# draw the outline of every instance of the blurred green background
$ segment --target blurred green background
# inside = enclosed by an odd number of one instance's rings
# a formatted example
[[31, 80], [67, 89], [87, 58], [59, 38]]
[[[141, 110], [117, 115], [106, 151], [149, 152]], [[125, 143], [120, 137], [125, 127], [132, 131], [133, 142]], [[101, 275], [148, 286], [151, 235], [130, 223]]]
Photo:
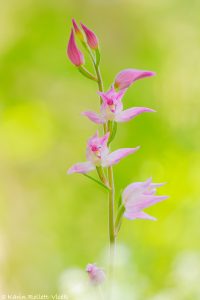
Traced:
[[[79, 114], [86, 109], [98, 110], [97, 86], [80, 75], [66, 57], [66, 47], [69, 36], [72, 16], [80, 20], [94, 30], [100, 39], [102, 55], [102, 71], [106, 90], [110, 86], [116, 73], [125, 68], [135, 68], [155, 71], [158, 76], [136, 82], [128, 91], [124, 99], [124, 107], [147, 106], [157, 110], [157, 114], [145, 114], [128, 123], [121, 124], [112, 148], [141, 146], [140, 151], [124, 160], [114, 168], [117, 192], [133, 181], [145, 180], [152, 175], [154, 182], [168, 182], [160, 193], [169, 195], [170, 199], [149, 209], [149, 213], [158, 218], [158, 222], [125, 220], [118, 241], [127, 247], [130, 254], [129, 268], [135, 271], [128, 275], [130, 282], [137, 282], [138, 297], [133, 299], [180, 300], [200, 299], [199, 279], [200, 275], [200, 203], [199, 199], [200, 189], [200, 87], [199, 83], [200, 65], [200, 34], [199, 1], [175, 0], [78, 0], [10, 0], [1, 2], [0, 21], [0, 210], [0, 293], [54, 293], [59, 291], [59, 279], [64, 270], [74, 267], [84, 269], [88, 262], [98, 261], [108, 241], [107, 222], [107, 204], [106, 193], [82, 175], [67, 176], [66, 171], [73, 163], [85, 160], [85, 142], [96, 130], [95, 125]], [[126, 273], [122, 281], [126, 282]]]

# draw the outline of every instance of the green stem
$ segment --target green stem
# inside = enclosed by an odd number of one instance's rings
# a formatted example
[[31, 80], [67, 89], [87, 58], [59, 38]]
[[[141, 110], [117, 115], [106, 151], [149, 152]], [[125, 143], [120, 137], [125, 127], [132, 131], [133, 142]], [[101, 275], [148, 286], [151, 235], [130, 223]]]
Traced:
[[109, 249], [109, 277], [110, 283], [108, 299], [110, 299], [112, 296], [113, 281], [114, 275], [115, 254], [116, 241], [115, 230], [114, 217], [115, 219], [114, 212], [114, 208], [115, 192], [114, 179], [113, 174], [113, 170], [111, 165], [109, 168], [108, 166], [108, 180], [110, 188], [108, 199], [109, 213]]
[[110, 245], [111, 247], [114, 246], [115, 242], [115, 236], [114, 219], [114, 206], [115, 190], [114, 185], [113, 170], [111, 166], [109, 167], [108, 168], [108, 180], [110, 188], [109, 195], [109, 231]]
[[[108, 184], [110, 189], [109, 192], [108, 203], [109, 201], [109, 230], [110, 250], [110, 278], [112, 281], [113, 273], [114, 262], [115, 248], [115, 241], [116, 241], [115, 237], [115, 233], [114, 214], [114, 206], [115, 194], [115, 190], [113, 172], [112, 166], [108, 167]], [[93, 54], [89, 52], [90, 54], [93, 62], [97, 77], [97, 81], [100, 93], [101, 91], [102, 93], [104, 89], [103, 85], [103, 82], [99, 66], [94, 62]], [[109, 131], [108, 130], [108, 124], [104, 124], [103, 126], [104, 134]], [[102, 100], [100, 96], [100, 105], [102, 104]]]

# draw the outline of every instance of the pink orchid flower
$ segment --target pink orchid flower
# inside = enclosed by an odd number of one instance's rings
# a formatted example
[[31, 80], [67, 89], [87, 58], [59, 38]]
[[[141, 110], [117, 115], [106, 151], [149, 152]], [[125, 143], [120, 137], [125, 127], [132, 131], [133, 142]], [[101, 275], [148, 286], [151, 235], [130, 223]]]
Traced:
[[125, 209], [124, 216], [128, 219], [132, 220], [137, 218], [142, 219], [156, 220], [157, 219], [153, 217], [142, 211], [144, 209], [168, 198], [168, 196], [157, 196], [155, 195], [156, 191], [156, 188], [164, 185], [164, 183], [152, 183], [152, 179], [150, 177], [147, 181], [143, 182], [139, 182], [133, 183], [127, 186], [123, 192], [122, 197], [122, 201], [124, 205]]
[[74, 32], [72, 28], [67, 50], [67, 54], [70, 60], [75, 66], [79, 67], [84, 64], [84, 56], [80, 50], [78, 48], [75, 41]]
[[95, 265], [97, 264], [88, 264], [86, 268], [86, 272], [87, 272], [91, 283], [95, 285], [97, 285], [103, 283], [105, 280], [105, 276], [106, 278], [104, 271], [100, 268]]
[[86, 153], [87, 160], [86, 162], [78, 163], [74, 165], [68, 170], [68, 174], [77, 173], [86, 173], [93, 170], [97, 167], [106, 167], [117, 164], [122, 158], [137, 151], [140, 147], [132, 148], [125, 148], [119, 149], [113, 152], [109, 153], [109, 150], [107, 144], [109, 137], [109, 132], [104, 135], [103, 137], [99, 137], [97, 131], [96, 134], [89, 139], [88, 141]]
[[95, 123], [100, 124], [106, 123], [109, 119], [110, 120], [118, 122], [126, 122], [145, 112], [155, 112], [155, 110], [149, 108], [143, 107], [133, 107], [129, 109], [125, 110], [123, 110], [123, 108], [122, 99], [126, 91], [125, 89], [118, 92], [116, 92], [113, 86], [112, 86], [110, 90], [106, 92], [98, 92], [102, 99], [101, 111], [100, 114], [91, 111], [87, 111], [83, 112], [83, 115], [87, 116], [89, 119]]
[[150, 71], [146, 71], [134, 69], [125, 69], [117, 74], [115, 78], [114, 83], [115, 88], [119, 89], [120, 90], [126, 89], [136, 81], [136, 80], [141, 79], [147, 77], [154, 76], [155, 74], [154, 72]]

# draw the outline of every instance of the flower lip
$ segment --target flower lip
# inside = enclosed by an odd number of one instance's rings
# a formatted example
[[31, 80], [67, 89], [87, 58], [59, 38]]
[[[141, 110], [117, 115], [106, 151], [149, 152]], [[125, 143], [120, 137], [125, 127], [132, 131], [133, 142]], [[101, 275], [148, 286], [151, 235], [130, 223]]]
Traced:
[[109, 105], [110, 111], [113, 113], [115, 113], [116, 107], [116, 105]]
[[101, 159], [102, 156], [101, 151], [102, 146], [100, 145], [94, 144], [92, 144], [89, 146], [91, 151], [97, 158]]
[[108, 105], [113, 105], [114, 103], [113, 99], [108, 99], [107, 102]]
[[99, 149], [100, 148], [95, 145], [91, 145], [91, 151], [94, 152], [98, 151]]

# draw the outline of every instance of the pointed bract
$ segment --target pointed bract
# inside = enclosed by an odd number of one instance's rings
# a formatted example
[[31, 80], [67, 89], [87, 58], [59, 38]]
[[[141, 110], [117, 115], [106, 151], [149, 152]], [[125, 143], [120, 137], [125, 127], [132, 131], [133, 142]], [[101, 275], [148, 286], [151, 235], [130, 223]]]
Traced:
[[118, 73], [115, 78], [114, 84], [115, 88], [119, 89], [120, 90], [126, 89], [137, 80], [140, 79], [147, 77], [154, 76], [155, 74], [154, 72], [150, 71], [146, 71], [134, 69], [127, 69]]
[[82, 23], [81, 24], [81, 25], [84, 31], [86, 36], [87, 42], [90, 48], [95, 50], [96, 49], [98, 48], [99, 42], [97, 36], [96, 37], [95, 33]]
[[157, 196], [155, 195], [156, 191], [156, 187], [162, 186], [164, 184], [156, 184], [152, 183], [152, 179], [150, 177], [147, 181], [143, 182], [139, 182], [133, 183], [127, 186], [123, 192], [122, 195], [122, 201], [125, 208], [124, 216], [129, 219], [138, 219], [136, 218], [143, 219], [156, 220], [155, 218], [143, 212], [143, 208], [144, 209], [153, 205], [168, 198], [168, 196]]
[[78, 48], [75, 41], [74, 32], [72, 28], [71, 32], [70, 37], [68, 44], [67, 50], [67, 54], [69, 58], [72, 63], [73, 64], [78, 67], [84, 64], [84, 57], [82, 53]]

